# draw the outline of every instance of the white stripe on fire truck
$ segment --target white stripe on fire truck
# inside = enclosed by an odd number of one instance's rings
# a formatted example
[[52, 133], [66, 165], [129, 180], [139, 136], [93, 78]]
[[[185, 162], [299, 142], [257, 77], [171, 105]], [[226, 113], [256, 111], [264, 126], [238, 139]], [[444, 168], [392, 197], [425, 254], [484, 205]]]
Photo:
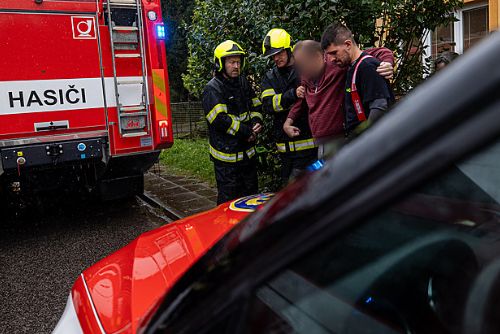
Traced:
[[[0, 81], [0, 115], [58, 111], [87, 109], [100, 108], [104, 108], [104, 97], [101, 77], [95, 78], [62, 79], [50, 80], [14, 81]], [[142, 101], [142, 85], [133, 83], [125, 85], [118, 85], [118, 91], [120, 94], [120, 103], [125, 106], [130, 105], [139, 105]], [[116, 107], [116, 103], [114, 78], [108, 76], [105, 80], [106, 100], [108, 107]], [[142, 77], [120, 77], [121, 81], [140, 82]]]

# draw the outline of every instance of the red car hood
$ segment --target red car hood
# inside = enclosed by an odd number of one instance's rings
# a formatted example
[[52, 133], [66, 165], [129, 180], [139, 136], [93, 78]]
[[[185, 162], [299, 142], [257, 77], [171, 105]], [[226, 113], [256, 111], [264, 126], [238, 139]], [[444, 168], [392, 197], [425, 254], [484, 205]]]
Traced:
[[[235, 225], [261, 204], [269, 199], [270, 195], [261, 195], [247, 198], [222, 205], [210, 211], [175, 222], [143, 234], [128, 245], [85, 270], [82, 276], [86, 284], [86, 289], [90, 295], [95, 311], [77, 308], [77, 313], [80, 323], [89, 321], [90, 313], [97, 314], [105, 333], [135, 333], [144, 317], [148, 314], [158, 301], [172, 286], [182, 274]], [[77, 292], [76, 283], [73, 292], [73, 300], [80, 305], [86, 303], [75, 299], [81, 298], [82, 294]]]

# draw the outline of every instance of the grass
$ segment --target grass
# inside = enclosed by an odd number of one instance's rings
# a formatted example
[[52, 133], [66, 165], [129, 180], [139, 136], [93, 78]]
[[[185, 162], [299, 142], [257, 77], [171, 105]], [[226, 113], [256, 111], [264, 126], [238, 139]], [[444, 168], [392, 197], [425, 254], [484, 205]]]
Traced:
[[167, 166], [174, 173], [185, 176], [193, 176], [212, 185], [215, 185], [215, 181], [213, 165], [209, 157], [209, 148], [207, 139], [176, 139], [172, 148], [163, 151], [160, 158], [161, 163]]

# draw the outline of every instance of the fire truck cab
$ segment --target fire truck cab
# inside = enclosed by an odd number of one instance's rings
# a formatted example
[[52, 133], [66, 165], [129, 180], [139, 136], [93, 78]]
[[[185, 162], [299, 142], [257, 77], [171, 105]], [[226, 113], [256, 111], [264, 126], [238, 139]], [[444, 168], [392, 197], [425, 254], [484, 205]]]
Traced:
[[159, 0], [1, 0], [0, 5], [0, 177], [3, 191], [15, 184], [25, 191], [63, 185], [78, 185], [97, 192], [107, 199], [133, 195], [143, 191], [143, 173], [157, 161], [161, 149], [169, 148], [173, 142], [165, 45], [165, 32]]

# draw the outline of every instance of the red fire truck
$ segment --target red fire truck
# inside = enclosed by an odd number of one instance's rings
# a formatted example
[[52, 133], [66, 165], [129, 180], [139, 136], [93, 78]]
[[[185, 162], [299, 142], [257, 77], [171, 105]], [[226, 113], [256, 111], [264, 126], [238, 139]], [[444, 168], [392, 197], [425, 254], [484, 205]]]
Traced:
[[160, 150], [171, 146], [173, 142], [165, 46], [165, 33], [159, 0], [0, 0], [0, 176], [3, 191], [14, 184], [21, 189], [42, 189], [62, 184], [66, 187], [73, 184], [82, 185], [109, 199], [140, 193], [143, 188], [143, 174], [158, 158]]

